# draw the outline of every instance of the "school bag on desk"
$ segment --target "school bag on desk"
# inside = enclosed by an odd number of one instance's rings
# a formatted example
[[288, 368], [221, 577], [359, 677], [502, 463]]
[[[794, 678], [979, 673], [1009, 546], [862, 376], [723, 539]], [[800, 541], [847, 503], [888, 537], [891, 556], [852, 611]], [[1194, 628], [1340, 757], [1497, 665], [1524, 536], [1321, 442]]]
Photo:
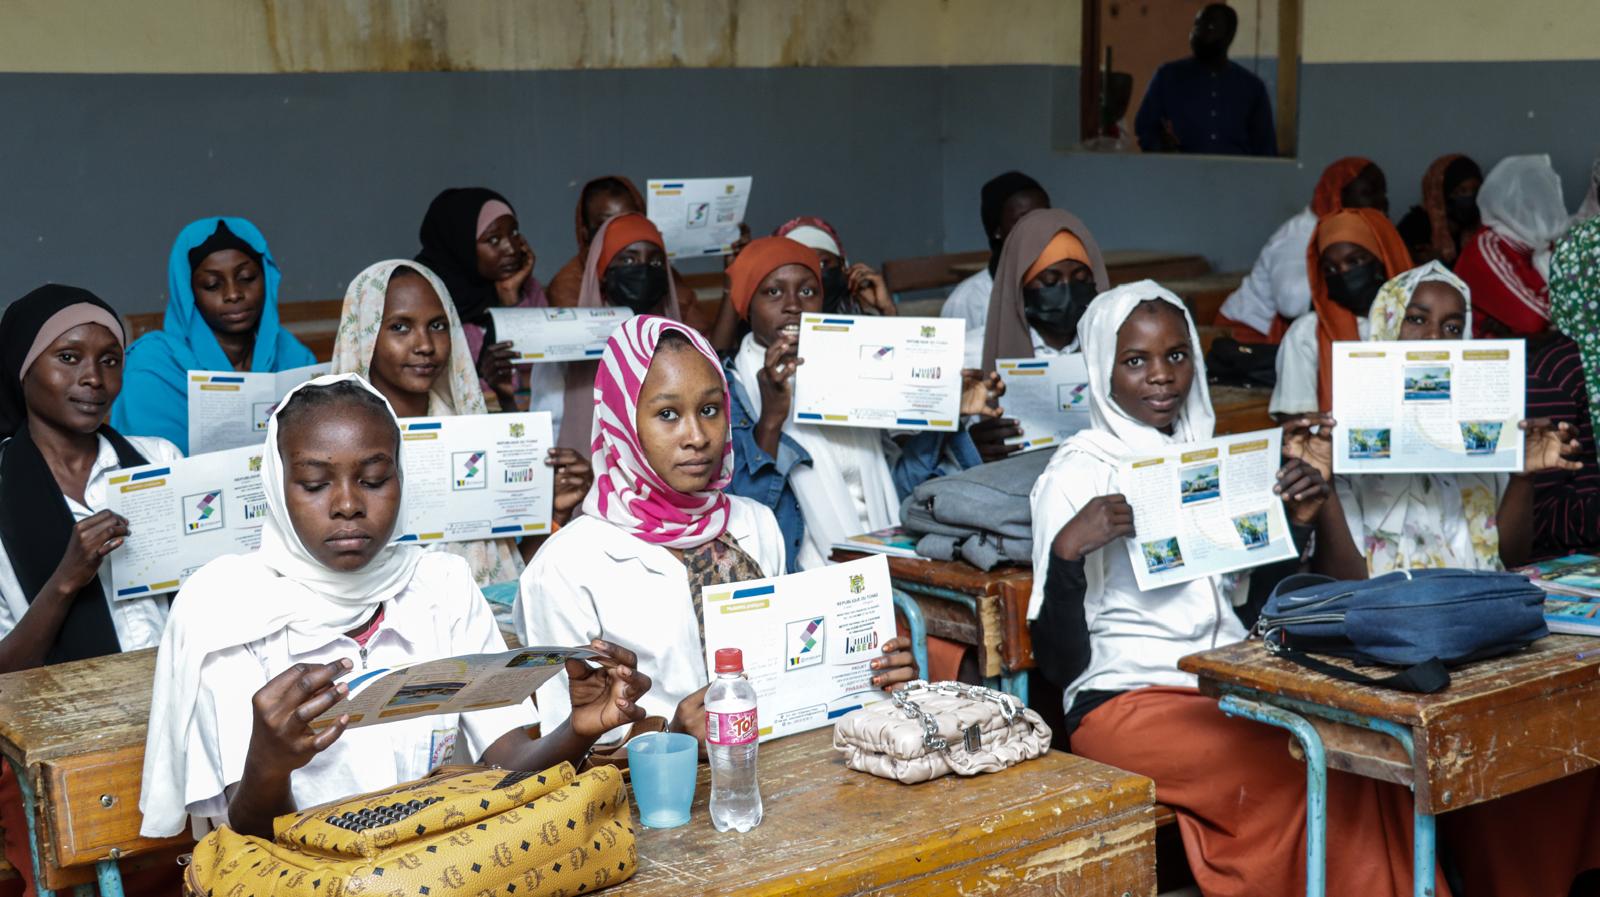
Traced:
[[[1448, 667], [1514, 652], [1549, 634], [1543, 614], [1544, 592], [1522, 574], [1445, 568], [1396, 571], [1364, 581], [1338, 581], [1314, 573], [1288, 576], [1275, 588], [1261, 612], [1255, 630], [1271, 653], [1343, 681], [1420, 693], [1434, 693], [1450, 685]], [[1405, 668], [1391, 676], [1369, 677], [1317, 659], [1312, 654], [1332, 655], [1363, 663]]]
[[199, 842], [185, 871], [184, 893], [190, 897], [243, 894], [259, 897], [339, 897], [355, 893], [426, 895], [498, 893], [527, 897], [589, 893], [632, 877], [638, 862], [627, 793], [620, 770], [603, 765], [578, 775], [567, 762], [535, 774], [477, 767], [443, 767], [427, 778], [278, 817], [273, 841], [238, 834], [224, 825]]

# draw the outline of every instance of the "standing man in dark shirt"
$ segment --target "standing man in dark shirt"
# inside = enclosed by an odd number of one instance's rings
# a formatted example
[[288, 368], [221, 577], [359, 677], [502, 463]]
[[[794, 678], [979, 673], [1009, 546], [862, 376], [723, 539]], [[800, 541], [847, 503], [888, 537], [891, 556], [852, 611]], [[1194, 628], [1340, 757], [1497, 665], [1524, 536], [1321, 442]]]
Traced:
[[1189, 37], [1192, 57], [1163, 64], [1151, 80], [1136, 118], [1135, 127], [1141, 149], [1146, 152], [1176, 152], [1236, 155], [1276, 155], [1277, 149], [1272, 113], [1264, 83], [1258, 77], [1226, 58], [1237, 30], [1237, 12], [1222, 3], [1213, 3], [1203, 8], [1196, 18]]

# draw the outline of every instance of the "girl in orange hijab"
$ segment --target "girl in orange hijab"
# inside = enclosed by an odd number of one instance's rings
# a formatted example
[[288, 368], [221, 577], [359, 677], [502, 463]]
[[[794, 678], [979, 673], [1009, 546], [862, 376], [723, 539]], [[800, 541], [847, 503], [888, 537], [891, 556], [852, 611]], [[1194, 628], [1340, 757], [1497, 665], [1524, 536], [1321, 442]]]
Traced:
[[[601, 227], [613, 217], [631, 212], [642, 214], [647, 210], [645, 200], [636, 185], [626, 176], [610, 175], [589, 180], [581, 189], [575, 212], [575, 232], [577, 253], [563, 265], [545, 289], [550, 305], [557, 307], [573, 307], [579, 303], [585, 265], [591, 246]], [[693, 308], [694, 292], [674, 269], [669, 268], [671, 281], [681, 307]]]
[[1298, 318], [1286, 332], [1277, 359], [1278, 380], [1268, 410], [1274, 414], [1296, 414], [1331, 410], [1331, 343], [1338, 341], [1357, 341], [1365, 337], [1366, 316], [1382, 284], [1412, 267], [1411, 258], [1402, 238], [1382, 212], [1368, 208], [1348, 208], [1321, 219], [1306, 252], [1313, 313]]
[[[643, 214], [632, 212], [613, 217], [600, 226], [589, 246], [577, 306], [585, 308], [611, 307], [628, 308], [634, 315], [655, 314], [682, 322], [682, 313], [672, 282], [663, 239], [658, 229]], [[568, 362], [566, 373], [564, 411], [557, 445], [587, 454], [592, 439], [593, 385], [598, 362]]]

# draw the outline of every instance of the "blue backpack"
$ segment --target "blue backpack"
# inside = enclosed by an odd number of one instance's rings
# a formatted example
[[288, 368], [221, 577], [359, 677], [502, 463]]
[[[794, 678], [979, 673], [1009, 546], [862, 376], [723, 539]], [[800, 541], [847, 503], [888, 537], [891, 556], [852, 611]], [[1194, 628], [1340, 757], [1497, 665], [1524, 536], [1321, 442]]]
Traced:
[[[1524, 576], [1512, 573], [1443, 569], [1420, 569], [1393, 572], [1365, 581], [1337, 581], [1322, 575], [1298, 574], [1284, 578], [1267, 600], [1254, 629], [1272, 653], [1344, 681], [1423, 693], [1437, 692], [1449, 685], [1448, 667], [1516, 651], [1549, 634], [1543, 614], [1544, 592]], [[1310, 653], [1330, 655], [1369, 664], [1405, 667], [1400, 673], [1376, 679], [1309, 657]]]

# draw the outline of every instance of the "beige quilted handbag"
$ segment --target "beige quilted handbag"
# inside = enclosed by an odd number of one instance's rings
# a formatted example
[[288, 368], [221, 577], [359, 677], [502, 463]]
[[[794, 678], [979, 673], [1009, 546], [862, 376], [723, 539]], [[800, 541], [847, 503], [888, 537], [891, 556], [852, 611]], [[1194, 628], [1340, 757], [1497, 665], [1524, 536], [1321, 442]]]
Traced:
[[849, 768], [910, 784], [927, 781], [953, 772], [965, 776], [997, 771], [1048, 752], [1052, 732], [1036, 712], [1023, 706], [1016, 698], [994, 690], [955, 682], [928, 683], [917, 679], [891, 694], [891, 698], [850, 713], [836, 724], [833, 746], [844, 754]]

